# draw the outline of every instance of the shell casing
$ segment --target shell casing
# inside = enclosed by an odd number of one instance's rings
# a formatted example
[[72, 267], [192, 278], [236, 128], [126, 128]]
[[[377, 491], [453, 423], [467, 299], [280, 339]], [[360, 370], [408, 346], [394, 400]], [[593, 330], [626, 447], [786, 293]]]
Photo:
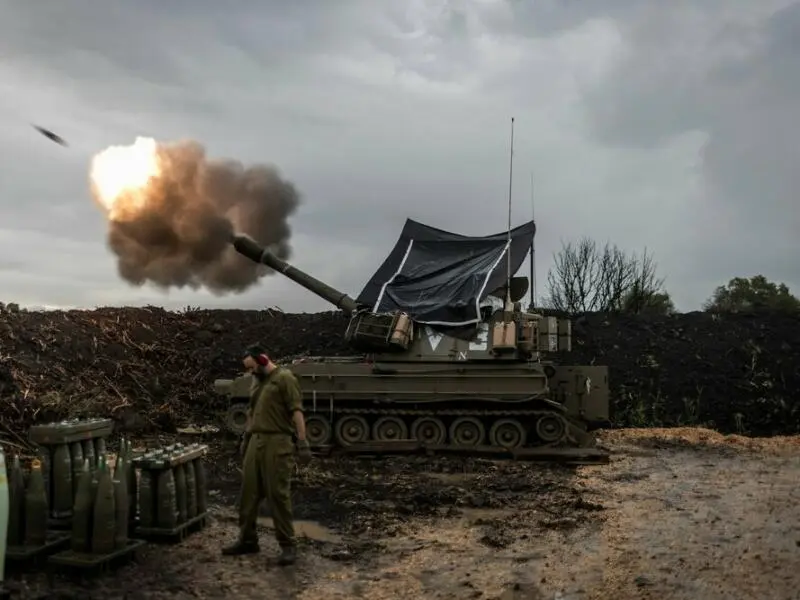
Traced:
[[174, 474], [172, 469], [165, 469], [157, 473], [157, 513], [156, 518], [157, 526], [161, 528], [170, 529], [176, 527], [178, 523], [177, 494]]
[[78, 482], [83, 469], [84, 460], [83, 451], [83, 445], [79, 442], [74, 442], [70, 444], [70, 454], [72, 466], [73, 496], [73, 503], [77, 492]]
[[139, 522], [142, 527], [150, 527], [154, 526], [156, 513], [155, 506], [156, 506], [155, 497], [156, 486], [155, 473], [146, 469], [142, 469], [140, 474], [139, 487]]
[[53, 449], [52, 458], [51, 476], [52, 500], [51, 515], [57, 518], [71, 517], [74, 499], [73, 480], [73, 466], [69, 446], [65, 444], [59, 444]]
[[186, 501], [187, 509], [187, 518], [190, 519], [198, 515], [197, 500], [197, 494], [194, 461], [190, 461], [185, 464]]
[[185, 465], [179, 465], [173, 468], [175, 478], [176, 496], [176, 500], [178, 516], [178, 523], [181, 524], [185, 522], [187, 518], [188, 507], [187, 506], [187, 486], [185, 470]]
[[124, 548], [128, 542], [128, 532], [129, 518], [128, 503], [129, 499], [127, 489], [127, 478], [126, 474], [128, 467], [123, 458], [117, 464], [114, 481], [115, 515], [115, 529], [114, 548], [119, 549]]
[[107, 554], [113, 552], [115, 545], [116, 522], [115, 499], [114, 483], [109, 469], [103, 459], [97, 471], [97, 488], [94, 505], [91, 538], [91, 552], [97, 554]]
[[198, 458], [194, 460], [194, 466], [197, 495], [197, 511], [198, 515], [203, 514], [207, 511], [207, 499], [208, 495], [207, 482], [205, 467], [203, 460]]
[[72, 550], [78, 552], [89, 552], [91, 548], [91, 530], [94, 511], [94, 499], [92, 495], [92, 482], [93, 476], [89, 466], [89, 460], [85, 458], [77, 481], [75, 499], [73, 510], [71, 544]]
[[25, 497], [26, 493], [25, 478], [20, 464], [19, 457], [15, 456], [11, 466], [10, 475], [8, 478], [9, 494], [9, 522], [7, 536], [7, 544], [10, 546], [17, 546], [23, 544], [24, 540], [25, 518]]
[[42, 546], [46, 541], [48, 513], [49, 508], [41, 460], [34, 459], [31, 470], [25, 496], [25, 533], [24, 542], [26, 546]]

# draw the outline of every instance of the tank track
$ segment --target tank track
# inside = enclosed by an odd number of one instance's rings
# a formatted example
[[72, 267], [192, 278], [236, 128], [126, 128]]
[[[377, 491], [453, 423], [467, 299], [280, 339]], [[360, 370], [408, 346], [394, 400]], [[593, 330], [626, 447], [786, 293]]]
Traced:
[[551, 409], [423, 409], [351, 408], [338, 406], [331, 409], [327, 408], [307, 409], [305, 416], [306, 424], [306, 436], [313, 449], [324, 453], [389, 454], [425, 451], [429, 453], [454, 453], [472, 456], [490, 456], [587, 464], [607, 462], [608, 453], [596, 447], [595, 439], [580, 423], [576, 423], [559, 411]]
[[531, 409], [526, 410], [408, 409], [353, 408], [335, 408], [333, 412], [333, 424], [330, 411], [306, 412], [307, 435], [312, 445], [320, 446], [335, 445], [345, 447], [365, 443], [398, 442], [402, 440], [416, 440], [430, 446], [452, 446], [465, 449], [482, 446], [509, 449], [532, 447], [594, 447], [593, 438], [563, 415], [553, 410]]

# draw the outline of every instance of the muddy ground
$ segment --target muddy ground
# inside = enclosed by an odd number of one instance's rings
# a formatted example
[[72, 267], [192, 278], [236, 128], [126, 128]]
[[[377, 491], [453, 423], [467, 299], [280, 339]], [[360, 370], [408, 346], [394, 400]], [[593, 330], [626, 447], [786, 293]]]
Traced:
[[233, 448], [215, 450], [211, 526], [174, 547], [147, 546], [137, 563], [99, 580], [83, 584], [57, 579], [51, 591], [43, 575], [14, 576], [10, 583], [19, 598], [129, 599], [142, 598], [292, 598], [300, 600], [357, 598], [466, 599], [589, 599], [800, 600], [800, 438], [749, 439], [698, 429], [618, 430], [602, 434], [603, 443], [614, 452], [611, 464], [576, 468], [457, 459], [325, 459], [297, 472], [295, 495], [302, 556], [295, 567], [279, 568], [274, 563], [275, 546], [265, 512], [261, 555], [222, 559], [219, 547], [235, 538], [236, 459]]

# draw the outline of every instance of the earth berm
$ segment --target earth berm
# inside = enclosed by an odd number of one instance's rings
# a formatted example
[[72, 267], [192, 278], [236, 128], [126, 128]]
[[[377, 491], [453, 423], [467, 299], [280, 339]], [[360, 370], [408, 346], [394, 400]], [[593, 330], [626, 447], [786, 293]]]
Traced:
[[[29, 423], [70, 416], [112, 416], [128, 430], [174, 432], [180, 425], [203, 424], [215, 420], [223, 406], [211, 389], [214, 378], [235, 376], [239, 369], [242, 349], [258, 340], [278, 359], [306, 355], [341, 355], [351, 353], [342, 339], [347, 320], [341, 313], [287, 314], [275, 311], [197, 310], [174, 312], [151, 308], [103, 308], [91, 311], [0, 311], [0, 424], [6, 432], [21, 432]], [[664, 426], [701, 424], [721, 431], [754, 435], [792, 434], [800, 431], [800, 403], [796, 402], [800, 381], [800, 322], [794, 317], [770, 314], [717, 316], [698, 312], [666, 317], [630, 316], [591, 314], [575, 321], [573, 352], [558, 358], [561, 363], [609, 365], [614, 426]]]

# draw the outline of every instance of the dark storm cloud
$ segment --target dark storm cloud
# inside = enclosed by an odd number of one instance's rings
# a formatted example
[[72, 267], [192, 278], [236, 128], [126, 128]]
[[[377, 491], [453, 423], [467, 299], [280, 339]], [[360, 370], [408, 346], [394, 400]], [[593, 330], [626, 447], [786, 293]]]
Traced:
[[[87, 199], [86, 170], [92, 155], [110, 144], [130, 144], [138, 134], [164, 140], [201, 139], [212, 157], [232, 156], [246, 163], [275, 163], [307, 199], [292, 222], [294, 264], [354, 294], [390, 247], [407, 216], [467, 234], [495, 233], [505, 225], [508, 119], [514, 113], [518, 122], [514, 220], [528, 217], [528, 169], [537, 170], [540, 273], [561, 242], [586, 234], [638, 251], [645, 243], [654, 251], [681, 309], [696, 307], [720, 281], [770, 265], [769, 275], [799, 284], [791, 257], [798, 251], [792, 220], [784, 205], [797, 182], [793, 173], [797, 60], [791, 10], [774, 19], [780, 0], [706, 0], [669, 2], [622, 0], [467, 1], [309, 0], [223, 3], [206, 0], [73, 2], [0, 0], [0, 111], [6, 116], [0, 134], [8, 175], [0, 179], [1, 253], [26, 245], [27, 276], [15, 279], [4, 272], [0, 284], [43, 304], [150, 302], [179, 306], [208, 302], [201, 294], [177, 293], [164, 297], [143, 288], [132, 297], [104, 248], [105, 222]], [[305, 311], [327, 307], [277, 276], [242, 297], [214, 299], [213, 304], [286, 305]], [[29, 123], [42, 121], [71, 141], [69, 151], [42, 140], [31, 141]], [[34, 242], [13, 233], [23, 227], [39, 231]]]
[[[800, 292], [800, 270], [789, 256], [796, 256], [800, 249], [796, 232], [800, 222], [796, 191], [800, 188], [799, 110], [800, 90], [800, 3], [741, 3], [656, 3], [620, 19], [620, 30], [628, 47], [610, 76], [586, 94], [593, 133], [605, 143], [643, 149], [656, 148], [675, 136], [696, 130], [707, 137], [699, 158], [705, 186], [698, 210], [686, 216], [688, 228], [697, 228], [695, 267], [715, 274], [720, 283], [735, 275], [751, 275], [761, 272], [787, 282]], [[729, 223], [725, 235], [711, 241], [702, 230], [706, 220]]]

